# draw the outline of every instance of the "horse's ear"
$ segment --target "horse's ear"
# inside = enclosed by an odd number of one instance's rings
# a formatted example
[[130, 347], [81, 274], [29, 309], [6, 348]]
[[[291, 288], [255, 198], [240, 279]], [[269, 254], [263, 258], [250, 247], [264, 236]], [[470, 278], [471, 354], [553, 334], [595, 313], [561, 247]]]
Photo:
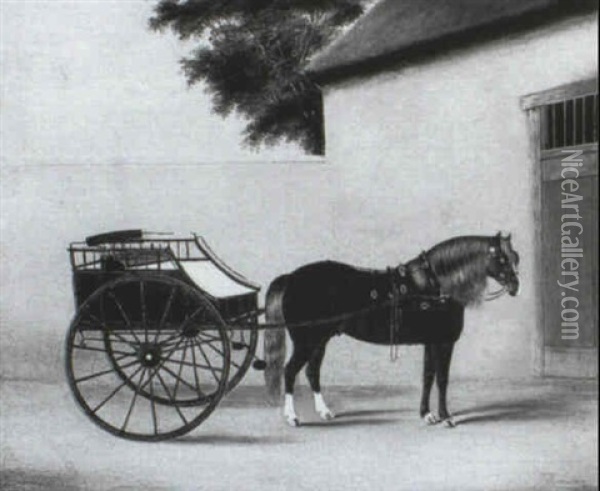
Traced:
[[502, 238], [502, 233], [500, 230], [496, 235], [497, 238]]

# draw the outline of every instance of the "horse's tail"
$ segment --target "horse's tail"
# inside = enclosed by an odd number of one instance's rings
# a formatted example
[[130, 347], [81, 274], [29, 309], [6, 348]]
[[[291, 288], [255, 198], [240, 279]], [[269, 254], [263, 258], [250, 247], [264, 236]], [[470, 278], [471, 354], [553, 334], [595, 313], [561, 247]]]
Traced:
[[[264, 353], [266, 365], [264, 373], [268, 399], [271, 404], [279, 405], [282, 393], [282, 384], [284, 364], [286, 355], [286, 335], [284, 327], [280, 329], [266, 329], [264, 336]], [[288, 276], [282, 275], [274, 280], [267, 291], [265, 303], [265, 310], [266, 322], [269, 324], [285, 324], [285, 318], [283, 310], [283, 302]]]

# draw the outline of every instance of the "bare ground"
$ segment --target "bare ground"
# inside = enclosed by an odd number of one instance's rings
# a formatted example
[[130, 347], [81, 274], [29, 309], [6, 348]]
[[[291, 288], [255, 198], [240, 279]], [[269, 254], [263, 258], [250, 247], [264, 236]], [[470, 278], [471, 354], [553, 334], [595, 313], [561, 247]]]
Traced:
[[238, 491], [305, 490], [512, 490], [597, 489], [598, 469], [597, 381], [538, 380], [534, 381], [456, 381], [451, 384], [449, 403], [459, 424], [455, 429], [423, 426], [417, 415], [419, 392], [415, 387], [334, 387], [323, 392], [338, 417], [333, 422], [321, 422], [314, 413], [307, 389], [299, 389], [297, 410], [304, 424], [298, 429], [285, 426], [278, 410], [264, 404], [262, 387], [241, 387], [228, 396], [206, 422], [194, 431], [178, 439], [160, 443], [141, 443], [119, 439], [95, 427], [77, 407], [66, 386], [4, 380], [1, 387], [1, 488], [8, 490], [234, 490]]

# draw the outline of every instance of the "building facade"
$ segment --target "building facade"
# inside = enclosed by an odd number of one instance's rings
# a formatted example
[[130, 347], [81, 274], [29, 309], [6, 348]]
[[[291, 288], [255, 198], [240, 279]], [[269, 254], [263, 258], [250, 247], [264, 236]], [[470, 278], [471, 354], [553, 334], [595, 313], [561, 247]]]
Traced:
[[[534, 373], [545, 375], [597, 376], [597, 195], [598, 100], [597, 95], [597, 7], [587, 2], [566, 5], [549, 1], [509, 2], [397, 2], [384, 0], [373, 7], [349, 32], [313, 60], [308, 69], [323, 88], [327, 160], [336, 173], [335, 237], [352, 237], [355, 247], [350, 250], [340, 243], [350, 261], [370, 263], [405, 259], [450, 236], [494, 233], [500, 230], [510, 231], [522, 259], [522, 295], [517, 299], [504, 298], [469, 313], [455, 372], [513, 377]], [[564, 263], [561, 254], [561, 228], [565, 212], [560, 178], [561, 159], [571, 157], [582, 166], [571, 194], [580, 189], [579, 215], [583, 232], [577, 264], [579, 275], [565, 276], [576, 262]], [[557, 285], [578, 278], [579, 293]]]

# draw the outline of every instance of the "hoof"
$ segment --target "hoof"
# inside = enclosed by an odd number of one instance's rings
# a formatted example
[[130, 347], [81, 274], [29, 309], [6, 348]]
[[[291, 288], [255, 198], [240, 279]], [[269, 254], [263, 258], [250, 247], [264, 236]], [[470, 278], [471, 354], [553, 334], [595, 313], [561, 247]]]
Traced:
[[298, 427], [300, 426], [300, 422], [298, 418], [286, 418], [286, 422], [288, 426], [294, 427]]
[[448, 428], [452, 428], [456, 427], [456, 423], [453, 417], [449, 417], [443, 420], [443, 422], [445, 427]]
[[424, 422], [428, 425], [434, 425], [439, 423], [440, 419], [436, 416], [430, 412], [426, 413], [422, 418]]
[[322, 420], [329, 421], [334, 419], [335, 418], [335, 414], [333, 412], [329, 411], [325, 411], [323, 412], [319, 412], [319, 415]]

